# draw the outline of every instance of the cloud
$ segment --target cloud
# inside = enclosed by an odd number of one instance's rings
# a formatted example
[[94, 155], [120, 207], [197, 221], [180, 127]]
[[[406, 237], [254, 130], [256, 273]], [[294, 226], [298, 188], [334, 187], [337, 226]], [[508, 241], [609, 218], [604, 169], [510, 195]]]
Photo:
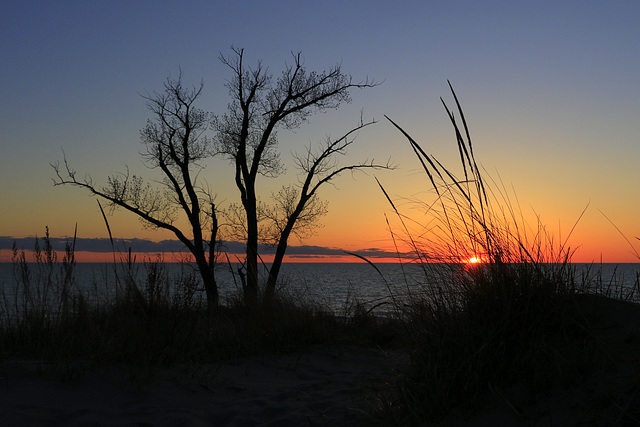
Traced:
[[[145, 239], [114, 239], [114, 246], [116, 251], [127, 251], [130, 247], [133, 252], [143, 253], [170, 252], [186, 251], [185, 247], [179, 240], [163, 240], [157, 242]], [[287, 256], [298, 257], [344, 256], [349, 253], [343, 249], [310, 245], [295, 246], [290, 245], [287, 250]], [[113, 250], [111, 242], [108, 238], [76, 238], [75, 250], [99, 253], [107, 253]], [[12, 249], [14, 243], [19, 250], [32, 250], [35, 246], [35, 237], [17, 238], [6, 236], [0, 236], [0, 249]], [[350, 252], [368, 258], [384, 258], [397, 257], [398, 253], [386, 251], [378, 248], [368, 248]], [[245, 254], [245, 243], [233, 241], [223, 241], [222, 245], [223, 251], [232, 254]], [[56, 238], [50, 237], [51, 247], [57, 251], [64, 251], [67, 242], [72, 242], [73, 238]], [[259, 245], [260, 254], [275, 254], [275, 247], [268, 245]], [[40, 238], [39, 246], [43, 248], [43, 242]]]
[[[184, 249], [184, 245], [180, 242], [176, 240], [165, 240], [157, 242], [144, 239], [115, 239], [113, 248], [110, 239], [106, 238], [76, 238], [75, 247], [75, 251], [82, 251], [102, 253], [111, 252], [114, 248], [117, 250], [127, 250], [130, 246], [134, 252], [176, 252]], [[24, 250], [33, 250], [37, 241], [34, 237], [20, 238], [16, 238], [5, 236], [0, 236], [0, 249], [12, 249], [14, 242], [17, 249]], [[64, 251], [67, 243], [71, 243], [73, 238], [57, 238], [51, 237], [49, 240], [52, 248], [57, 251]], [[41, 250], [43, 246], [42, 239], [38, 239]]]

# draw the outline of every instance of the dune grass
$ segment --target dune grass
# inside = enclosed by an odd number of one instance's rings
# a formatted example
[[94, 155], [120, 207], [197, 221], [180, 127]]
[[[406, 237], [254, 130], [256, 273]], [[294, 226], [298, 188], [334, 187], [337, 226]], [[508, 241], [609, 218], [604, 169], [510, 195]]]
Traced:
[[176, 275], [169, 274], [161, 258], [136, 264], [126, 253], [114, 266], [115, 277], [110, 282], [91, 285], [76, 283], [73, 244], [69, 242], [63, 261], [59, 261], [50, 244], [47, 230], [45, 237], [35, 240], [35, 262], [27, 262], [24, 251], [13, 249], [14, 282], [4, 285], [2, 302], [0, 306], [0, 360], [23, 359], [43, 361], [51, 365], [72, 364], [78, 367], [113, 365], [124, 367], [133, 378], [152, 373], [156, 367], [207, 364], [245, 356], [286, 353], [314, 344], [385, 345], [396, 339], [395, 330], [386, 322], [380, 322], [364, 309], [352, 309], [347, 316], [336, 316], [327, 308], [313, 301], [281, 291], [269, 305], [247, 306], [239, 293], [228, 298], [216, 314], [208, 312], [197, 277], [190, 270]]
[[[425, 220], [417, 224], [401, 212], [380, 183], [381, 188], [394, 211], [395, 221], [388, 219], [391, 234], [399, 248], [408, 247], [424, 272], [423, 283], [409, 291], [410, 300], [403, 309], [410, 362], [407, 374], [399, 379], [395, 398], [381, 398], [380, 414], [392, 424], [418, 424], [468, 417], [486, 402], [489, 396], [497, 397], [514, 412], [523, 423], [530, 421], [519, 409], [509, 392], [514, 386], [532, 402], [556, 388], [575, 386], [584, 380], [594, 362], [595, 349], [588, 323], [576, 301], [576, 295], [586, 291], [609, 296], [615, 287], [607, 287], [590, 276], [577, 277], [571, 262], [573, 252], [567, 243], [571, 233], [562, 241], [556, 241], [540, 221], [532, 227], [525, 221], [515, 196], [510, 196], [501, 181], [488, 178], [476, 161], [467, 122], [452, 87], [456, 115], [442, 102], [453, 126], [460, 161], [459, 170], [455, 172], [430, 155], [403, 129], [390, 119], [391, 123], [403, 134], [421, 164], [432, 197], [416, 201], [423, 211]], [[471, 257], [482, 262], [469, 263]]]

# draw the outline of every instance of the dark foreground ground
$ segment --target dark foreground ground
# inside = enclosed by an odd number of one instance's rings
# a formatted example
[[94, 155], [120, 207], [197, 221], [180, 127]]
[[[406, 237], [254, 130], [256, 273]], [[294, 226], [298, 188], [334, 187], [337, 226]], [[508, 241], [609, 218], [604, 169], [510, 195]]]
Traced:
[[[85, 367], [79, 364], [49, 366], [42, 362], [7, 360], [0, 365], [0, 410], [3, 425], [227, 425], [231, 426], [250, 425], [371, 425], [381, 396], [385, 398], [394, 392], [394, 383], [406, 368], [408, 359], [404, 351], [344, 346], [336, 347], [323, 345], [310, 347], [285, 356], [256, 356], [217, 364], [157, 370], [150, 375], [127, 369]], [[575, 299], [591, 326], [589, 334], [596, 350], [588, 366], [577, 366], [582, 372], [578, 383], [555, 386], [536, 395], [524, 392], [518, 385], [489, 393], [479, 411], [470, 415], [451, 414], [442, 425], [633, 425], [640, 422], [640, 305], [594, 296], [581, 295]]]

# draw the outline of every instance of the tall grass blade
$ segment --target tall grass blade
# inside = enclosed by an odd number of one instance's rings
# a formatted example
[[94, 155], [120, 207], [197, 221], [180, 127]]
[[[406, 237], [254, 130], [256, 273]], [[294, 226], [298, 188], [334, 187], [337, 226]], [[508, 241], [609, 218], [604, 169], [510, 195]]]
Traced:
[[[385, 115], [386, 118], [406, 137], [409, 141], [416, 154], [420, 160], [424, 169], [434, 188], [438, 195], [440, 194], [438, 188], [435, 183], [434, 179], [431, 173], [422, 159], [426, 159], [430, 164], [435, 171], [439, 173], [429, 157], [408, 133], [397, 124], [391, 119]], [[417, 153], [419, 152], [422, 156]]]
[[399, 215], [399, 212], [392, 200], [389, 196], [385, 189], [380, 182], [377, 177], [374, 177], [379, 186], [383, 193], [386, 198], [396, 213], [397, 214]]
[[[640, 259], [640, 255], [631, 242], [625, 235], [608, 216], [603, 212], [599, 209], [598, 210], [609, 222], [616, 230], [625, 240], [631, 248], [632, 251], [636, 258]], [[639, 240], [640, 240], [640, 237], [635, 237]]]
[[114, 242], [111, 231], [110, 226], [105, 213], [101, 205], [99, 200], [96, 200], [97, 202], [102, 215], [107, 229], [110, 240], [111, 245], [114, 252], [114, 257], [115, 255], [115, 249]]

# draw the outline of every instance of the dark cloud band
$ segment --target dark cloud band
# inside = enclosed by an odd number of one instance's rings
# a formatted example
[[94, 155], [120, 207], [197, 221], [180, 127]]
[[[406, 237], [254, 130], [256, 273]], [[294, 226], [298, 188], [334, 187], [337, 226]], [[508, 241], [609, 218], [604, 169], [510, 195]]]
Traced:
[[[179, 252], [187, 250], [179, 240], [164, 240], [157, 242], [144, 239], [114, 239], [114, 248], [108, 238], [76, 238], [76, 251], [83, 251], [99, 253], [110, 253], [115, 247], [115, 251], [128, 251], [130, 247], [133, 252], [148, 252], [152, 253], [161, 252]], [[309, 245], [289, 246], [286, 255], [295, 256], [342, 256], [346, 254], [344, 249]], [[35, 245], [35, 237], [21, 238], [15, 238], [7, 236], [0, 236], [0, 249], [12, 249], [14, 244], [19, 250], [33, 250]], [[362, 256], [373, 258], [380, 258], [397, 257], [398, 253], [386, 251], [376, 248], [370, 248], [352, 252]], [[222, 251], [232, 254], [244, 254], [245, 250], [244, 242], [224, 241], [222, 245]], [[52, 248], [57, 251], [64, 251], [67, 242], [71, 242], [71, 238], [50, 238]], [[267, 245], [260, 245], [260, 254], [275, 254], [275, 248]], [[39, 245], [42, 249], [42, 241]]]

